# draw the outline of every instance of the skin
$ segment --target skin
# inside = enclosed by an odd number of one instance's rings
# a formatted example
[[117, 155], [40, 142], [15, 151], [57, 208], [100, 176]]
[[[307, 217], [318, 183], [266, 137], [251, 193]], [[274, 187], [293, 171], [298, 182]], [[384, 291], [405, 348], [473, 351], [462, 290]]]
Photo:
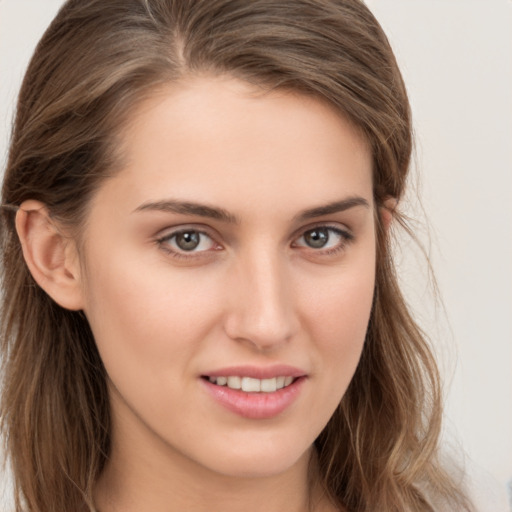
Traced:
[[[315, 486], [308, 488], [308, 465], [315, 481], [317, 473], [312, 445], [342, 398], [359, 361], [371, 309], [375, 275], [375, 210], [372, 197], [371, 154], [362, 136], [342, 116], [320, 100], [289, 92], [264, 93], [245, 83], [226, 77], [202, 77], [159, 91], [136, 110], [119, 138], [125, 159], [121, 171], [102, 185], [91, 202], [81, 253], [74, 258], [65, 253], [79, 286], [73, 306], [82, 309], [88, 318], [108, 374], [113, 419], [112, 456], [97, 485], [96, 498], [100, 511], [276, 511], [336, 510]], [[231, 365], [267, 366], [278, 363], [293, 365], [308, 374], [297, 399], [284, 412], [271, 419], [248, 419], [223, 408], [205, 392], [201, 375]], [[239, 222], [160, 210], [154, 206], [170, 199], [199, 203], [223, 209]], [[181, 250], [173, 233], [184, 228], [203, 232], [200, 245], [192, 252]], [[299, 217], [305, 211], [356, 197], [360, 203], [341, 211]], [[325, 247], [311, 246], [312, 229], [330, 227]]]

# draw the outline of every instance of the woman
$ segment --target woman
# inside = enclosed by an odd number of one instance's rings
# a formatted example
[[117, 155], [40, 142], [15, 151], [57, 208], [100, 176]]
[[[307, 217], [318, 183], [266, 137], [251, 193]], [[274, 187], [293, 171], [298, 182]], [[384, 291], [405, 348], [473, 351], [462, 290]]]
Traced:
[[3, 281], [2, 338], [4, 358], [2, 424], [16, 485], [17, 510], [125, 510], [317, 510], [471, 510], [468, 502], [437, 460], [441, 410], [438, 373], [427, 344], [408, 312], [398, 288], [390, 252], [390, 225], [402, 222], [397, 205], [404, 192], [412, 145], [409, 105], [401, 76], [385, 35], [365, 5], [356, 0], [275, 2], [271, 1], [72, 0], [66, 3], [38, 46], [22, 86], [3, 190]]

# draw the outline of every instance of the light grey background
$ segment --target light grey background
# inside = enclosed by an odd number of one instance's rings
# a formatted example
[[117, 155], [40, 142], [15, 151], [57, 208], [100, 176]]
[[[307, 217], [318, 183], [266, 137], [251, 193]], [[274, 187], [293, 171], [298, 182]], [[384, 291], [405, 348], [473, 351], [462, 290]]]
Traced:
[[[435, 342], [448, 387], [446, 443], [461, 442], [467, 454], [467, 462], [480, 484], [491, 476], [503, 492], [512, 475], [512, 2], [508, 0], [367, 0], [368, 4], [384, 27], [395, 50], [410, 92], [417, 134], [416, 184], [430, 227], [430, 235], [420, 227], [417, 235], [429, 249], [447, 314], [432, 305], [424, 263], [406, 241], [401, 266], [404, 287], [421, 323]], [[62, 0], [0, 0], [0, 163], [5, 161], [14, 102], [22, 75], [35, 44], [61, 4]], [[483, 491], [482, 510], [496, 511], [494, 501]], [[409, 211], [422, 217], [421, 209], [411, 193]]]
[[[504, 484], [512, 474], [512, 1], [502, 0], [367, 0], [370, 6], [388, 34], [402, 68], [411, 98], [417, 134], [417, 162], [423, 206], [431, 224], [433, 243], [431, 257], [445, 304], [449, 325], [441, 318], [426, 327], [433, 337], [438, 336], [438, 352], [451, 355], [445, 363], [446, 378], [454, 375], [448, 402], [449, 423], [463, 443], [471, 459]], [[420, 313], [423, 306], [421, 287], [411, 292], [411, 299]], [[446, 347], [454, 342], [458, 354]], [[409, 267], [408, 275], [415, 283], [415, 276]], [[459, 363], [453, 368], [456, 355]]]

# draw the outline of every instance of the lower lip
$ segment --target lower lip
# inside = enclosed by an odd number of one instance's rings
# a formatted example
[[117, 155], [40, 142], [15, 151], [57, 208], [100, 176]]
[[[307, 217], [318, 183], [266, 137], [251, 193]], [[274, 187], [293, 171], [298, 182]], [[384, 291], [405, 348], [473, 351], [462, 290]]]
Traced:
[[202, 383], [213, 398], [219, 403], [227, 409], [245, 418], [254, 419], [267, 419], [275, 417], [284, 412], [297, 398], [299, 394], [306, 377], [300, 377], [288, 386], [274, 392], [266, 393], [262, 392], [258, 393], [251, 393], [232, 389], [226, 386], [219, 386], [210, 382], [205, 379], [201, 379]]

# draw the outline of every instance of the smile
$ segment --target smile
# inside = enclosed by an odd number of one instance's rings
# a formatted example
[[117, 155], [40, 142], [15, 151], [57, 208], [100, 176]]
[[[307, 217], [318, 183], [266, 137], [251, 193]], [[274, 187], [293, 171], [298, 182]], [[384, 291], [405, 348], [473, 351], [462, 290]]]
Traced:
[[307, 379], [305, 375], [297, 377], [282, 376], [259, 379], [254, 377], [226, 376], [209, 377], [205, 376], [200, 379], [208, 395], [219, 405], [224, 409], [244, 418], [255, 420], [269, 419], [279, 416], [292, 406], [299, 397]]
[[251, 393], [272, 393], [289, 386], [293, 383], [295, 377], [289, 376], [281, 376], [270, 378], [261, 379], [244, 376], [231, 376], [227, 377], [223, 376], [217, 377], [208, 377], [209, 382], [218, 386], [225, 386], [231, 389]]

